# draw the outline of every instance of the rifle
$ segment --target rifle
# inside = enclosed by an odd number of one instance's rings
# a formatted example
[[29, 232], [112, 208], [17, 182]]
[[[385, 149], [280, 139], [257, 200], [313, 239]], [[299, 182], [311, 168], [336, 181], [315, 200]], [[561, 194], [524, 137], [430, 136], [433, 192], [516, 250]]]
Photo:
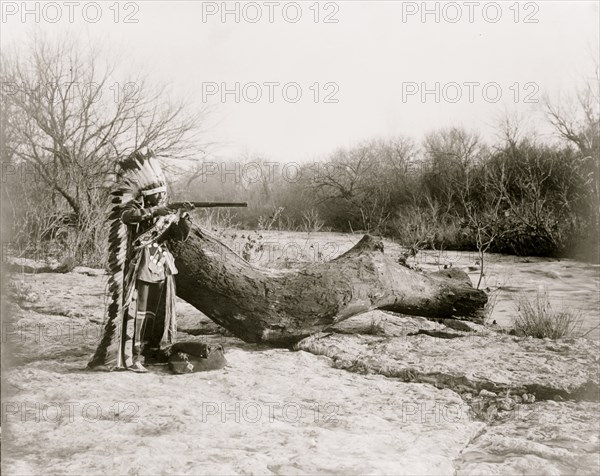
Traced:
[[175, 202], [167, 204], [166, 207], [172, 209], [187, 208], [187, 205], [190, 204], [195, 208], [207, 208], [230, 207], [246, 207], [248, 206], [247, 202]]
[[132, 245], [135, 250], [154, 242], [168, 230], [172, 223], [179, 219], [181, 211], [190, 210], [189, 204], [196, 208], [238, 207], [248, 207], [247, 202], [174, 202], [166, 205], [167, 208], [178, 211], [168, 215], [159, 217], [158, 221], [149, 229], [139, 235], [135, 240]]

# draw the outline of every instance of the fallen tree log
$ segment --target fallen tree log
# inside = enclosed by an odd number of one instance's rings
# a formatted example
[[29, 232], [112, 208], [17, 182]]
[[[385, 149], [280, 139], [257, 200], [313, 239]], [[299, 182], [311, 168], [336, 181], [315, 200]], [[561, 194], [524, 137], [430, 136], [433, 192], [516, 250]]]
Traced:
[[436, 318], [456, 318], [481, 322], [483, 308], [487, 300], [486, 293], [472, 288], [467, 275], [457, 270], [427, 274], [413, 270], [395, 262], [383, 253], [383, 242], [367, 234], [352, 249], [330, 261], [306, 265], [297, 270], [267, 271], [254, 267], [217, 239], [195, 227], [186, 242], [171, 245], [179, 273], [176, 277], [177, 295], [198, 309], [215, 322], [247, 342], [259, 342], [274, 345], [289, 345], [354, 315], [374, 309], [391, 310], [399, 313]]

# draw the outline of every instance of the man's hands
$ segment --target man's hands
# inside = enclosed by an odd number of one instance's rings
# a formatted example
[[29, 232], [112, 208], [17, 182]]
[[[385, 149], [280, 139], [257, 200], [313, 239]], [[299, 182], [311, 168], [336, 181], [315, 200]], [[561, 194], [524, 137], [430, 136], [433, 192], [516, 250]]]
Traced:
[[[170, 208], [161, 206], [151, 208], [152, 213], [152, 217], [156, 217], [165, 216], [170, 214], [175, 213], [175, 210]], [[182, 206], [178, 209], [182, 217], [183, 216], [188, 216], [187, 212], [192, 210], [196, 207], [190, 202], [184, 202]]]
[[172, 213], [172, 210], [171, 210], [166, 207], [154, 207], [152, 211], [152, 216], [155, 217], [160, 216], [164, 216]]
[[187, 201], [185, 201], [184, 203], [183, 201], [183, 205], [180, 209], [185, 212], [188, 212], [194, 209], [195, 208], [193, 204], [191, 202]]
[[184, 202], [182, 207], [179, 208], [181, 216], [181, 218], [188, 219], [190, 217], [188, 212], [194, 209], [195, 208], [193, 204], [191, 202], [187, 201], [185, 202]]

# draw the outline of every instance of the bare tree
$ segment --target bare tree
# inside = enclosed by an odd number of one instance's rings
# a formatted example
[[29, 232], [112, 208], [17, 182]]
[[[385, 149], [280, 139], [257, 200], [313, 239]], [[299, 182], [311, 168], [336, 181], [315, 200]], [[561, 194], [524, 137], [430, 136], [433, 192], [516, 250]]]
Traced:
[[415, 150], [413, 142], [401, 136], [387, 140], [374, 140], [363, 143], [349, 150], [340, 149], [325, 162], [316, 164], [312, 174], [313, 180], [311, 186], [320, 203], [335, 202], [345, 207], [348, 216], [353, 217], [362, 228], [369, 231], [383, 231], [393, 211], [391, 207], [404, 195], [408, 196], [406, 185], [408, 178], [413, 171]]
[[[459, 191], [467, 222], [474, 235], [480, 267], [480, 272], [476, 288], [479, 289], [486, 271], [486, 254], [497, 239], [509, 232], [504, 222], [506, 193], [505, 182], [505, 165], [501, 163], [498, 169], [499, 174], [491, 178], [489, 169], [483, 168], [483, 175], [479, 175], [477, 185], [471, 179], [467, 180], [466, 186]], [[474, 192], [474, 188], [479, 189]]]
[[111, 180], [116, 162], [133, 151], [146, 146], [151, 148], [160, 156], [172, 159], [185, 157], [196, 152], [199, 146], [198, 132], [202, 111], [188, 111], [184, 102], [169, 101], [166, 87], [152, 87], [146, 78], [139, 76], [117, 81], [117, 65], [105, 59], [98, 48], [83, 49], [74, 37], [55, 40], [37, 36], [24, 45], [10, 45], [2, 51], [0, 79], [2, 83], [2, 120], [4, 144], [2, 160], [35, 169], [38, 180], [36, 195], [42, 195], [42, 189], [49, 192], [51, 203], [45, 203], [47, 214], [71, 213], [79, 224], [91, 223], [90, 215], [102, 215], [107, 181]]
[[545, 106], [547, 118], [554, 128], [559, 137], [576, 149], [580, 156], [576, 163], [576, 171], [581, 180], [581, 185], [578, 192], [580, 199], [575, 214], [578, 220], [585, 222], [583, 234], [587, 235], [591, 238], [585, 247], [596, 250], [586, 254], [598, 260], [597, 237], [600, 232], [600, 64], [596, 53], [593, 64], [594, 72], [592, 76], [585, 79], [574, 95], [553, 101], [546, 95]]
[[562, 100], [553, 101], [546, 95], [545, 104], [547, 117], [560, 137], [576, 146], [585, 158], [589, 156], [598, 159], [600, 148], [600, 68], [596, 59], [594, 76], [586, 80], [573, 97], [568, 97]]
[[455, 127], [432, 132], [426, 136], [423, 145], [426, 163], [428, 170], [425, 176], [428, 191], [431, 198], [445, 208], [445, 213], [450, 214], [454, 212], [459, 198], [460, 190], [468, 186], [469, 170], [479, 162], [485, 151], [485, 147], [477, 133]]

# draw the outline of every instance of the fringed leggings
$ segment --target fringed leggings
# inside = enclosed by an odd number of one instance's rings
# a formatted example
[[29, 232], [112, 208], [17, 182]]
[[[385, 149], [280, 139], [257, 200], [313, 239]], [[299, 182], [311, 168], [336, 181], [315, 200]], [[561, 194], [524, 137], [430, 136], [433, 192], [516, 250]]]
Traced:
[[133, 366], [135, 362], [141, 361], [141, 356], [158, 349], [165, 330], [165, 297], [166, 291], [165, 282], [153, 283], [137, 280], [136, 289], [133, 300], [126, 314], [126, 320], [122, 342], [122, 351], [123, 361], [126, 368]]

